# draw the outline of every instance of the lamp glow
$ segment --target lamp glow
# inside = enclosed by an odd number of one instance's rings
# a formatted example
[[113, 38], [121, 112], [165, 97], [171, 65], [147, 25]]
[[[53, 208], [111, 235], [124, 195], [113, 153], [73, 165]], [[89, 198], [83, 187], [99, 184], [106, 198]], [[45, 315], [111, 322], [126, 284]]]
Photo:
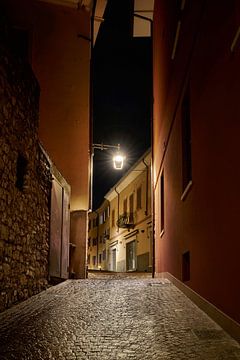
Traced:
[[113, 163], [114, 169], [119, 170], [121, 170], [123, 167], [123, 165], [125, 157], [120, 154], [118, 154], [114, 156], [113, 159]]

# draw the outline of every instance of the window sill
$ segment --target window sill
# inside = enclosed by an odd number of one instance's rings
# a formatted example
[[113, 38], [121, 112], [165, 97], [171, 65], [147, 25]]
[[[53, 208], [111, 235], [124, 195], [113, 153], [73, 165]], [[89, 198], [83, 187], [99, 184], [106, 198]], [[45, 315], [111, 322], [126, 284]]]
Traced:
[[191, 188], [193, 184], [192, 180], [190, 180], [183, 193], [181, 197], [181, 201], [184, 201]]

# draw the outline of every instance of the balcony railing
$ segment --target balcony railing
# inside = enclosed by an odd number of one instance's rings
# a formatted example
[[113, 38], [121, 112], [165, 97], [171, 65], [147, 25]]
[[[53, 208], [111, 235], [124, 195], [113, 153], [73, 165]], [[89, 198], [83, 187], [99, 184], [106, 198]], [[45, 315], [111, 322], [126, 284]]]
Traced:
[[134, 213], [125, 213], [120, 215], [117, 221], [117, 226], [120, 228], [134, 228], [135, 221], [135, 217]]

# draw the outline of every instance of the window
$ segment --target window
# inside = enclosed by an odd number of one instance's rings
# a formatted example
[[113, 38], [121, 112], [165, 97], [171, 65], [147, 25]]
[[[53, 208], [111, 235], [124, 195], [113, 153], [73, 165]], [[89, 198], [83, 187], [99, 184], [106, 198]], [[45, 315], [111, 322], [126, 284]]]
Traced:
[[162, 234], [164, 231], [164, 223], [165, 219], [164, 208], [164, 172], [162, 171], [160, 178], [160, 229]]
[[104, 262], [106, 259], [106, 250], [103, 250], [102, 259]]
[[87, 260], [88, 264], [90, 264], [90, 255], [88, 255], [88, 259]]
[[92, 262], [95, 267], [96, 264], [96, 256], [93, 256], [92, 258]]
[[104, 211], [104, 221], [106, 221], [109, 216], [109, 207], [107, 207]]
[[88, 223], [88, 230], [92, 229], [91, 228], [91, 220], [89, 220]]
[[88, 241], [88, 249], [91, 245], [91, 238], [89, 238]]
[[134, 222], [134, 197], [132, 193], [129, 197], [129, 222], [132, 223]]
[[102, 260], [102, 254], [99, 254], [99, 264], [101, 264]]
[[125, 198], [123, 202], [123, 213], [126, 217], [127, 211], [127, 198]]
[[189, 186], [190, 183], [191, 185], [192, 175], [192, 170], [191, 147], [191, 128], [190, 107], [190, 103], [189, 88], [188, 88], [182, 103], [182, 186], [183, 194]]
[[97, 244], [97, 238], [93, 238], [92, 242], [93, 246], [96, 246]]
[[113, 209], [112, 212], [112, 227], [115, 227], [115, 209]]
[[15, 184], [17, 188], [21, 191], [23, 191], [24, 187], [24, 184], [25, 176], [27, 172], [27, 165], [28, 163], [26, 159], [23, 155], [19, 154], [18, 154], [16, 170], [16, 182]]
[[142, 206], [141, 202], [142, 190], [141, 185], [138, 189], [137, 187], [137, 210], [141, 209]]
[[102, 212], [99, 216], [99, 223], [100, 225], [103, 224], [104, 220], [103, 214]]

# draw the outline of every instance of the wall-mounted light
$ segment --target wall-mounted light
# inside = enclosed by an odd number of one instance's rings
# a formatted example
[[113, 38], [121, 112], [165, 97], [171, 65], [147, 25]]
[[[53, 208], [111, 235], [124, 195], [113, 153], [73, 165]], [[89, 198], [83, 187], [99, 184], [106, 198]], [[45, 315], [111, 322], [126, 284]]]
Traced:
[[117, 153], [114, 154], [113, 159], [113, 165], [114, 169], [119, 170], [121, 170], [122, 169], [124, 164], [125, 156], [123, 156], [120, 152], [120, 144], [116, 145], [109, 145], [101, 143], [102, 144], [93, 144], [92, 146], [92, 150], [93, 148], [92, 154], [94, 154], [94, 150], [96, 149], [101, 150], [113, 149], [117, 149]]
[[118, 151], [114, 154], [113, 159], [113, 166], [115, 170], [122, 170], [124, 165], [124, 161], [126, 157], [121, 154], [120, 151], [120, 144], [116, 145], [110, 145], [101, 143], [99, 144], [92, 144], [91, 154], [90, 173], [90, 187], [89, 206], [89, 211], [92, 211], [93, 188], [93, 163], [94, 151], [97, 150], [102, 150], [100, 151], [111, 149], [115, 149]]

